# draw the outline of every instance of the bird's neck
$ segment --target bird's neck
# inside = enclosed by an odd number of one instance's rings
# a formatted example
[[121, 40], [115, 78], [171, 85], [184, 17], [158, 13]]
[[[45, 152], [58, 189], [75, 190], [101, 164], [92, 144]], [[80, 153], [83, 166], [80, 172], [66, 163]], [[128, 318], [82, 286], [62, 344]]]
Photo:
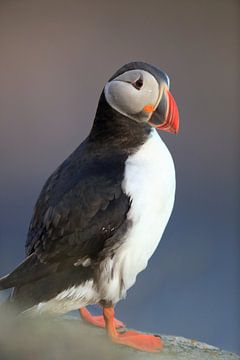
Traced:
[[134, 121], [112, 109], [106, 101], [103, 92], [99, 101], [99, 102], [94, 121], [89, 137], [89, 141], [109, 143], [111, 146], [111, 148], [118, 148], [125, 151], [130, 153], [136, 151], [141, 145], [145, 143], [149, 136], [151, 129], [147, 124], [141, 124]]

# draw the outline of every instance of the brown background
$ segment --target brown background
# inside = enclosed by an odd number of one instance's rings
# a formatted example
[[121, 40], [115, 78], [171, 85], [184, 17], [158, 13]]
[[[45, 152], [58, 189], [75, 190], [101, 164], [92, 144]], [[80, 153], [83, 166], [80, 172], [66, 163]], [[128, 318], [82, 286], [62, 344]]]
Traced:
[[147, 270], [139, 276], [136, 286], [129, 291], [127, 300], [117, 306], [118, 315], [131, 326], [151, 331], [182, 335], [199, 339], [232, 350], [239, 350], [240, 315], [239, 268], [239, 225], [238, 221], [239, 199], [239, 105], [237, 101], [237, 91], [239, 87], [239, 2], [231, 0], [216, 0], [106, 1], [74, 1], [0, 0], [0, 273], [4, 274], [23, 259], [26, 233], [33, 206], [41, 187], [48, 176], [55, 168], [87, 135], [91, 126], [100, 92], [106, 80], [120, 65], [133, 60], [143, 60], [161, 67], [168, 73], [172, 81], [172, 91], [180, 108], [181, 130], [178, 137], [162, 134], [175, 160], [177, 173], [177, 194], [175, 210], [160, 246], [151, 261]]

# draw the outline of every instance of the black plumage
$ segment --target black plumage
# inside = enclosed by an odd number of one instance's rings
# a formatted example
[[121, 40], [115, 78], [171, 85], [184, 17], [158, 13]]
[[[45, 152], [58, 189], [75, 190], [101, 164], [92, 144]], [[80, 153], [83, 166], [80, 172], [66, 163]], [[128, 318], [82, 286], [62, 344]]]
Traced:
[[[59, 166], [46, 182], [37, 201], [30, 224], [26, 244], [26, 260], [9, 274], [0, 280], [0, 289], [14, 287], [13, 292], [7, 304], [28, 315], [51, 314], [62, 314], [78, 308], [83, 319], [95, 326], [105, 327], [112, 341], [140, 350], [156, 352], [164, 346], [158, 337], [131, 331], [120, 334], [116, 328], [124, 325], [114, 318], [114, 305], [125, 296], [128, 289], [135, 283], [137, 275], [146, 268], [148, 261], [158, 245], [173, 208], [175, 193], [175, 170], [171, 155], [154, 128], [177, 133], [179, 126], [179, 118], [177, 106], [169, 90], [169, 79], [165, 73], [148, 64], [140, 62], [134, 62], [121, 67], [107, 82], [102, 92], [91, 132], [84, 142]], [[85, 307], [91, 304], [100, 304], [103, 309], [103, 316], [92, 316]]]
[[[0, 289], [15, 287], [10, 300], [20, 306], [21, 310], [50, 299], [69, 287], [79, 285], [92, 278], [96, 285], [99, 275], [99, 265], [105, 257], [111, 258], [122, 243], [126, 232], [132, 225], [127, 216], [132, 200], [122, 189], [126, 160], [140, 148], [148, 138], [152, 128], [147, 122], [139, 120], [142, 116], [136, 117], [137, 121], [130, 120], [129, 117], [117, 111], [107, 103], [103, 90], [100, 98], [92, 129], [88, 137], [56, 170], [49, 178], [45, 184], [37, 201], [30, 224], [26, 244], [26, 260], [11, 273], [0, 280]], [[133, 62], [122, 67], [111, 77], [109, 81], [129, 70], [142, 69], [152, 74], [159, 83], [169, 83], [167, 76], [158, 69], [145, 63]]]
[[125, 162], [128, 156], [137, 150], [144, 142], [150, 131], [149, 126], [136, 124], [113, 110], [106, 102], [104, 96], [101, 96], [94, 124], [89, 136], [62, 164], [47, 181], [38, 199], [30, 226], [26, 246], [27, 255], [36, 252], [40, 260], [44, 262], [59, 260], [63, 257], [83, 258], [88, 257], [96, 259], [100, 256], [101, 251], [115, 245], [111, 243], [117, 241], [115, 235], [125, 221], [130, 204], [130, 199], [122, 192], [121, 185], [123, 179]]
[[[9, 275], [0, 281], [0, 289], [11, 287], [15, 287], [11, 300], [26, 308], [44, 300], [46, 301], [70, 286], [79, 284], [89, 278], [96, 278], [98, 274], [96, 265], [105, 256], [111, 256], [121, 243], [122, 236], [130, 225], [126, 218], [131, 204], [131, 199], [122, 192], [121, 185], [123, 179], [125, 162], [128, 156], [134, 153], [144, 143], [150, 132], [150, 127], [146, 124], [135, 123], [110, 107], [102, 93], [91, 132], [87, 138], [56, 170], [47, 181], [42, 190], [36, 204], [28, 233], [26, 244], [26, 251], [27, 259]], [[88, 258], [92, 264], [86, 268], [81, 264]]]

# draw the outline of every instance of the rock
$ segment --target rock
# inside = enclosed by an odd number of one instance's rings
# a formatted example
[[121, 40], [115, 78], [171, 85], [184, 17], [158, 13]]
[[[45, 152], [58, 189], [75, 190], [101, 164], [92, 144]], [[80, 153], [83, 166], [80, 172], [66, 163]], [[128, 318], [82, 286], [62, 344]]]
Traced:
[[151, 354], [138, 351], [119, 345], [114, 344], [109, 341], [104, 330], [92, 327], [82, 322], [79, 318], [71, 317], [55, 320], [40, 318], [34, 320], [24, 319], [8, 314], [0, 314], [0, 360], [52, 360], [102, 360], [123, 360], [149, 360], [153, 359], [170, 360], [204, 360], [208, 359], [231, 360], [240, 360], [239, 356], [235, 354], [222, 351], [212, 346], [196, 341], [174, 336], [161, 336], [165, 343], [165, 347], [163, 351], [157, 354]]

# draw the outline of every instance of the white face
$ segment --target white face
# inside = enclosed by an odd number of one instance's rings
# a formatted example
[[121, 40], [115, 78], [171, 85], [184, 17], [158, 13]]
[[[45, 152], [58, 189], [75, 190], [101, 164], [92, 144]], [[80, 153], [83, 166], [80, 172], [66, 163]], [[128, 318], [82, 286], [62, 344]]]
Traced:
[[106, 84], [104, 90], [105, 98], [110, 106], [120, 113], [135, 120], [140, 120], [137, 115], [141, 112], [141, 117], [148, 120], [153, 112], [143, 110], [145, 107], [151, 105], [155, 110], [160, 101], [162, 95], [163, 89], [160, 89], [157, 80], [149, 72], [142, 70], [130, 70], [132, 71], [127, 71]]

